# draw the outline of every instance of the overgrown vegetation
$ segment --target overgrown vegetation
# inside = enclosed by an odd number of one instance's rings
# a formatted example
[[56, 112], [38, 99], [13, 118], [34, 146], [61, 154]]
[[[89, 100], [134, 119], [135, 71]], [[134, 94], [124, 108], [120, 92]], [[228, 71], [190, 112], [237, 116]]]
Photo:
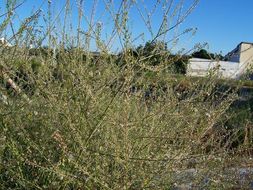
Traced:
[[[71, 1], [66, 0], [62, 12], [54, 14], [52, 10], [52, 2], [47, 0], [47, 15], [43, 16], [42, 12], [37, 11], [21, 23], [20, 28], [11, 30], [17, 15], [19, 4], [15, 1], [8, 0], [5, 13], [1, 18], [0, 34], [8, 33], [8, 41], [15, 46], [6, 48], [6, 44], [1, 44], [0, 65], [0, 100], [0, 189], [172, 189], [186, 183], [191, 183], [193, 188], [229, 189], [233, 187], [248, 188], [251, 182], [249, 179], [239, 183], [240, 179], [232, 174], [220, 175], [226, 168], [243, 166], [250, 163], [252, 140], [252, 107], [248, 102], [242, 105], [238, 99], [238, 86], [226, 81], [220, 82], [213, 75], [206, 78], [188, 78], [177, 73], [184, 74], [188, 51], [183, 50], [177, 53], [172, 50], [178, 39], [177, 35], [172, 39], [168, 39], [170, 32], [177, 28], [187, 17], [197, 4], [197, 0], [183, 13], [183, 1], [178, 3], [166, 0], [153, 2], [149, 11], [144, 1], [123, 1], [119, 2], [107, 1], [95, 1], [91, 4], [92, 9], [90, 18], [84, 14], [84, 0], [77, 1], [78, 20], [76, 28], [71, 27], [71, 11], [74, 6]], [[133, 8], [139, 13], [149, 32], [150, 38], [146, 40], [144, 47], [135, 45], [130, 26], [131, 17], [130, 12]], [[113, 23], [110, 37], [103, 38], [105, 30], [95, 14], [100, 2], [105, 8], [106, 12], [99, 16], [106, 17]], [[152, 23], [152, 18], [157, 11], [163, 13], [160, 25], [156, 31]], [[199, 171], [187, 180], [184, 172], [188, 169]], [[119, 41], [120, 52], [113, 52], [112, 45]], [[45, 21], [43, 31], [38, 32], [42, 16]], [[62, 28], [55, 25], [60, 22], [63, 17]], [[194, 32], [188, 29], [183, 34]], [[81, 28], [84, 21], [85, 28]]]

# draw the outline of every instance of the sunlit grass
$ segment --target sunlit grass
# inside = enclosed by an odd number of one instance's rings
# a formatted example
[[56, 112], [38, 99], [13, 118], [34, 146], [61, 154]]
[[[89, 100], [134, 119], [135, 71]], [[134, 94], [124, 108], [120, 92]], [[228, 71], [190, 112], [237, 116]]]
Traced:
[[[83, 1], [79, 2], [79, 22], [77, 33], [70, 33], [67, 19], [71, 16], [70, 1], [66, 1], [63, 19], [62, 28], [53, 27], [54, 22], [49, 1], [47, 17], [45, 33], [37, 34], [38, 20], [42, 16], [38, 11], [23, 23], [17, 33], [8, 38], [18, 42], [14, 47], [6, 48], [4, 44], [0, 46], [1, 52], [0, 94], [6, 99], [0, 103], [0, 189], [171, 189], [183, 183], [191, 183], [199, 187], [221, 188], [228, 189], [238, 184], [233, 175], [220, 175], [224, 168], [249, 167], [250, 161], [243, 158], [251, 156], [252, 138], [251, 122], [248, 110], [240, 116], [248, 121], [231, 129], [228, 124], [234, 113], [231, 107], [238, 98], [237, 90], [251, 82], [240, 82], [219, 80], [214, 76], [203, 78], [192, 78], [173, 73], [171, 65], [184, 55], [172, 56], [160, 46], [156, 47], [147, 55], [145, 51], [135, 52], [129, 25], [131, 21], [127, 12], [134, 7], [147, 16], [156, 11], [164, 11], [164, 18], [157, 33], [153, 30], [154, 36], [150, 41], [166, 43], [166, 35], [184, 20], [193, 9], [198, 1], [195, 1], [183, 15], [181, 8], [183, 4], [174, 4], [174, 11], [170, 6], [169, 1], [158, 1], [151, 10], [143, 10], [133, 1], [124, 1], [117, 12], [113, 11], [113, 1], [104, 1], [114, 23], [112, 36], [107, 43], [100, 35], [103, 31], [93, 19], [93, 14], [89, 20], [81, 6]], [[109, 49], [108, 43], [116, 39], [122, 42], [121, 52], [117, 54]], [[0, 31], [5, 32], [11, 25], [12, 15], [8, 13], [1, 24]], [[189, 169], [199, 171], [187, 181], [187, 177], [179, 177]], [[171, 27], [167, 26], [170, 15], [181, 18]], [[26, 45], [31, 38], [39, 46], [31, 49]], [[81, 30], [83, 19], [87, 22], [89, 27], [85, 34]], [[148, 30], [152, 29], [148, 18], [143, 20]], [[92, 53], [92, 43], [94, 42], [99, 54]], [[14, 3], [7, 11], [12, 11], [16, 7]], [[248, 181], [242, 184], [240, 188], [249, 185]], [[94, 2], [93, 11], [95, 15], [96, 2]], [[48, 47], [42, 47], [42, 43], [48, 43]], [[60, 29], [62, 35], [57, 35]]]

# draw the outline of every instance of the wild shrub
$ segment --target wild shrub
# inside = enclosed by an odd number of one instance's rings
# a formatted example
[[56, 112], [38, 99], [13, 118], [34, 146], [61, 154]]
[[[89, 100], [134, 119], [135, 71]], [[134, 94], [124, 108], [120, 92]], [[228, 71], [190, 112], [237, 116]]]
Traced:
[[[175, 4], [171, 1], [156, 1], [151, 10], [142, 9], [143, 1], [121, 1], [121, 5], [110, 1], [104, 1], [106, 15], [113, 24], [110, 37], [106, 40], [101, 35], [104, 29], [100, 21], [95, 20], [96, 8], [101, 1], [94, 1], [90, 20], [83, 12], [84, 1], [78, 1], [78, 25], [74, 33], [71, 24], [71, 1], [66, 0], [61, 13], [54, 15], [51, 9], [54, 2], [48, 1], [47, 17], [43, 33], [35, 34], [38, 24], [31, 28], [29, 24], [33, 23], [40, 18], [37, 11], [22, 23], [17, 33], [10, 37], [13, 43], [18, 39], [17, 43], [7, 52], [1, 54], [1, 84], [0, 93], [5, 98], [0, 105], [0, 188], [6, 189], [170, 189], [185, 180], [176, 172], [190, 168], [199, 169], [200, 173], [190, 182], [200, 186], [207, 175], [212, 180], [208, 185], [215, 188], [221, 186], [214, 181], [220, 178], [217, 172], [227, 159], [227, 150], [222, 148], [218, 150], [214, 148], [207, 152], [206, 148], [216, 144], [210, 137], [204, 144], [202, 139], [212, 135], [213, 127], [222, 120], [226, 112], [237, 97], [233, 90], [224, 90], [217, 94], [216, 78], [212, 77], [195, 80], [173, 75], [169, 72], [170, 62], [163, 61], [158, 64], [148, 64], [151, 58], [160, 57], [155, 53], [150, 55], [129, 53], [134, 41], [130, 28], [130, 11], [135, 8], [148, 29], [152, 41], [162, 39], [166, 40], [170, 32], [181, 24], [195, 7], [198, 1], [194, 1], [184, 14], [181, 9], [182, 3]], [[7, 30], [12, 24], [11, 20], [16, 18], [10, 13], [16, 13], [17, 5], [14, 0], [12, 4], [8, 4], [1, 31]], [[155, 31], [152, 25], [152, 16], [157, 11], [163, 11], [163, 17], [159, 28]], [[118, 41], [124, 56], [119, 57], [109, 48]], [[28, 49], [24, 36], [33, 40], [34, 49]], [[234, 182], [232, 178], [228, 178], [222, 187]], [[176, 17], [172, 26], [168, 26], [168, 21]], [[15, 95], [7, 93], [6, 84]], [[42, 43], [47, 43], [47, 48], [41, 48]], [[82, 28], [81, 22], [86, 22], [86, 28]], [[56, 27], [61, 23], [63, 27]]]

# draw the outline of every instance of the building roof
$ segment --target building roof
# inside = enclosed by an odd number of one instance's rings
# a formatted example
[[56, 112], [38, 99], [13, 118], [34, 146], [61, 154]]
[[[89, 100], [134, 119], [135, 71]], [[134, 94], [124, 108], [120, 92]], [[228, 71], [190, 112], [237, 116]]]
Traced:
[[227, 58], [231, 56], [236, 53], [238, 53], [239, 49], [239, 47], [243, 44], [248, 44], [253, 45], [253, 42], [240, 42], [236, 47], [236, 48], [229, 52], [225, 55], [225, 58]]
[[245, 44], [249, 44], [253, 45], [253, 42], [242, 42], [238, 45]]

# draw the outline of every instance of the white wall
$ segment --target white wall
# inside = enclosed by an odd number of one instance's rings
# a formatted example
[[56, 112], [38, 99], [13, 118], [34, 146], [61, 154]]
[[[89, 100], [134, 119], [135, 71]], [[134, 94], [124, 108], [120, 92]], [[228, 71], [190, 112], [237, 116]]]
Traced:
[[237, 72], [239, 68], [239, 63], [232, 62], [218, 61], [205, 59], [193, 58], [189, 60], [189, 62], [187, 71], [187, 75], [190, 76], [205, 76], [209, 74], [211, 72], [215, 72], [219, 77], [224, 78], [237, 78]]
[[192, 76], [205, 76], [209, 74], [210, 72], [215, 71], [215, 72], [219, 77], [226, 78], [230, 78], [237, 79], [245, 73], [249, 67], [253, 65], [253, 44], [251, 43], [244, 43], [244, 42], [240, 44], [234, 50], [229, 53], [226, 57], [230, 61], [218, 61], [205, 59], [193, 58], [189, 60], [188, 68], [187, 71], [187, 75]]

